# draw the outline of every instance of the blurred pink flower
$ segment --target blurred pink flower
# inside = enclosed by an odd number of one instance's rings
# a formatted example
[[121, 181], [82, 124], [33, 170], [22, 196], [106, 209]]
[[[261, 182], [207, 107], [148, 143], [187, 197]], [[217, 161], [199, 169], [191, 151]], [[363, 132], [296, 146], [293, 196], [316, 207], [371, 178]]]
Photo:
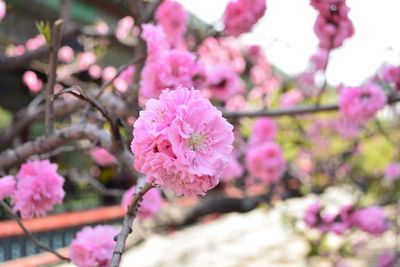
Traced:
[[292, 90], [285, 92], [281, 97], [280, 102], [280, 106], [284, 108], [289, 108], [297, 105], [303, 101], [303, 95], [300, 91], [296, 89], [292, 89]]
[[225, 105], [225, 109], [229, 111], [240, 111], [245, 109], [246, 107], [246, 99], [240, 94], [230, 97], [226, 102]]
[[394, 163], [391, 163], [386, 167], [385, 174], [384, 178], [390, 181], [394, 181], [400, 179], [400, 163], [396, 163], [398, 162]]
[[357, 210], [352, 214], [351, 219], [352, 223], [358, 228], [368, 233], [375, 235], [380, 235], [389, 229], [389, 224], [382, 208], [377, 206], [373, 206], [364, 208]]
[[2, 0], [0, 0], [0, 21], [3, 20], [4, 16], [5, 18], [6, 12], [6, 8], [7, 10], [6, 3]]
[[175, 48], [179, 43], [183, 42], [183, 38], [187, 28], [188, 17], [189, 18], [188, 14], [184, 8], [179, 2], [175, 1], [167, 0], [168, 1], [163, 1], [156, 11], [155, 15], [157, 23], [162, 27], [169, 41]]
[[374, 84], [370, 83], [360, 88], [352, 87], [345, 87], [341, 88], [340, 93], [339, 105], [341, 118], [349, 122], [353, 122], [355, 124], [359, 124], [364, 123], [373, 118], [378, 111], [383, 108], [386, 103], [386, 97], [381, 88]]
[[121, 73], [114, 81], [113, 83], [115, 87], [119, 92], [123, 93], [127, 91], [131, 85], [133, 81], [135, 73], [135, 67], [133, 66], [129, 66], [126, 70]]
[[225, 101], [235, 94], [239, 93], [240, 89], [240, 83], [238, 75], [228, 66], [224, 65], [220, 65], [215, 67], [208, 73], [207, 82], [207, 90], [210, 92], [211, 96], [218, 100]]
[[33, 218], [35, 216], [44, 216], [48, 211], [52, 209], [54, 205], [61, 204], [65, 194], [64, 189], [63, 191], [64, 178], [57, 173], [58, 164], [53, 164], [48, 160], [36, 161], [29, 161], [21, 165], [20, 169], [16, 176], [17, 184], [17, 188], [13, 197], [13, 208], [14, 212], [19, 211], [23, 219]]
[[13, 176], [5, 176], [1, 178], [0, 179], [0, 200], [2, 200], [8, 197], [13, 195], [16, 189], [16, 182]]
[[43, 84], [42, 80], [39, 78], [38, 77], [35, 72], [31, 71], [26, 71], [23, 75], [22, 79], [24, 84], [27, 86], [30, 91], [36, 93], [42, 90]]
[[396, 266], [396, 262], [399, 260], [399, 256], [397, 252], [395, 251], [390, 251], [386, 252], [383, 252], [383, 253], [379, 255], [377, 267], [394, 267]]
[[131, 16], [127, 16], [119, 20], [115, 30], [115, 35], [117, 39], [121, 42], [125, 42], [131, 38], [135, 35], [135, 31], [134, 20]]
[[94, 227], [87, 226], [77, 233], [76, 238], [72, 242], [70, 248], [70, 255], [71, 261], [79, 267], [108, 267], [111, 262], [112, 255], [115, 245], [114, 237], [116, 236], [117, 232], [115, 228], [111, 226], [103, 225], [99, 225]]
[[143, 31], [142, 32], [142, 38], [146, 41], [147, 47], [147, 62], [154, 61], [158, 59], [161, 54], [170, 49], [170, 47], [168, 43], [166, 35], [162, 29], [161, 27], [153, 25], [154, 24], [143, 24], [142, 27]]
[[109, 166], [117, 164], [117, 159], [105, 149], [100, 147], [95, 147], [91, 149], [90, 154], [92, 158], [98, 165], [103, 166]]
[[307, 207], [309, 208], [307, 208], [303, 219], [306, 224], [311, 228], [317, 227], [321, 222], [321, 216], [320, 214], [322, 209], [320, 201], [317, 201]]
[[227, 165], [225, 169], [221, 175], [221, 180], [225, 182], [227, 182], [235, 180], [239, 178], [243, 175], [244, 171], [244, 169], [242, 165], [239, 161], [235, 152], [233, 151]]
[[99, 65], [95, 64], [93, 65], [91, 65], [88, 69], [88, 73], [91, 78], [96, 80], [101, 78], [102, 74], [102, 69]]
[[96, 63], [96, 55], [92, 52], [84, 52], [80, 54], [79, 54], [77, 59], [79, 68], [81, 70], [86, 70], [92, 65]]
[[243, 33], [250, 32], [252, 28], [265, 13], [266, 9], [266, 0], [235, 0], [229, 2], [225, 10], [224, 15], [224, 19], [225, 33], [229, 35], [238, 36]]
[[67, 46], [62, 46], [58, 52], [58, 58], [62, 61], [67, 63], [71, 61], [73, 59], [74, 55], [74, 51], [71, 47]]
[[26, 43], [26, 49], [30, 51], [35, 50], [42, 46], [46, 44], [46, 41], [42, 34], [40, 34], [34, 37], [29, 39]]
[[252, 127], [252, 133], [249, 139], [249, 146], [257, 146], [262, 144], [262, 143], [274, 141], [276, 137], [277, 131], [278, 129], [276, 124], [272, 119], [268, 118], [257, 118], [254, 123]]
[[[162, 203], [162, 197], [159, 190], [155, 188], [152, 188], [144, 195], [140, 204], [138, 212], [138, 215], [140, 219], [145, 219], [153, 217], [154, 215], [160, 211]], [[132, 186], [123, 196], [121, 204], [124, 208], [126, 211], [131, 201], [132, 197], [136, 191], [136, 186]]]
[[176, 90], [162, 90], [159, 100], [151, 99], [146, 102], [146, 109], [140, 112], [140, 116], [135, 122], [131, 147], [135, 157], [134, 168], [146, 175], [147, 182], [153, 182], [161, 187], [171, 189], [178, 195], [191, 195], [202, 194], [216, 186], [223, 171], [229, 159], [232, 148], [233, 137], [232, 126], [222, 117], [221, 112], [212, 106], [210, 102], [201, 95], [200, 91], [179, 86]]
[[248, 169], [250, 174], [254, 177], [258, 178], [262, 181], [268, 183], [272, 183], [278, 181], [284, 173], [286, 169], [286, 165], [281, 148], [276, 144], [271, 142], [267, 142], [257, 146], [251, 147], [248, 150], [246, 156], [246, 165]]
[[108, 66], [103, 69], [102, 75], [102, 79], [105, 81], [109, 81], [113, 79], [116, 75], [117, 74], [117, 70], [116, 68], [112, 66]]

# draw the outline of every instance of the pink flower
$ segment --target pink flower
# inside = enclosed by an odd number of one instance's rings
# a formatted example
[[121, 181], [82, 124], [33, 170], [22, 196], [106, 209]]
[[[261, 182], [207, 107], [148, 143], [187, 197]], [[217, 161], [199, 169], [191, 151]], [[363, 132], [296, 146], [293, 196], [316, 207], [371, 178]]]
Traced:
[[313, 65], [315, 71], [320, 70], [322, 70], [326, 68], [326, 66], [328, 59], [328, 51], [324, 49], [319, 49], [316, 54], [315, 54], [311, 57], [311, 61], [313, 64]]
[[352, 121], [356, 124], [364, 123], [373, 118], [378, 111], [383, 108], [386, 103], [386, 97], [381, 88], [374, 84], [370, 83], [361, 88], [351, 87], [346, 87], [341, 89], [340, 94], [339, 105], [341, 118], [347, 121]]
[[368, 233], [375, 235], [380, 235], [389, 229], [389, 225], [385, 215], [383, 209], [377, 206], [373, 206], [364, 208], [357, 210], [352, 214], [351, 218], [353, 225]]
[[280, 106], [285, 108], [289, 108], [295, 106], [303, 101], [303, 95], [300, 90], [294, 89], [283, 94], [280, 100]]
[[80, 54], [77, 59], [79, 68], [81, 70], [85, 70], [87, 69], [96, 62], [96, 57], [94, 53], [92, 52], [84, 52]]
[[58, 58], [62, 61], [67, 63], [71, 61], [73, 59], [74, 55], [74, 51], [71, 47], [67, 46], [62, 46], [58, 52]]
[[17, 184], [17, 188], [13, 197], [13, 208], [14, 212], [19, 211], [23, 219], [33, 218], [35, 216], [44, 216], [48, 211], [52, 209], [54, 205], [61, 204], [65, 194], [64, 189], [63, 191], [64, 178], [57, 173], [58, 164], [53, 164], [48, 160], [39, 161], [35, 160], [22, 164], [20, 169], [16, 176]]
[[70, 248], [70, 255], [71, 261], [79, 267], [106, 267], [110, 265], [113, 251], [115, 245], [114, 236], [116, 236], [117, 232], [114, 227], [105, 225], [97, 225], [99, 226], [91, 227], [87, 226], [77, 233], [76, 238], [72, 242]]
[[228, 3], [224, 13], [224, 19], [225, 33], [230, 34], [228, 35], [238, 36], [244, 33], [251, 31], [252, 28], [265, 13], [266, 9], [266, 0], [235, 0]]
[[3, 20], [4, 16], [5, 18], [6, 12], [6, 5], [4, 1], [2, 0], [0, 0], [0, 21]]
[[238, 94], [238, 95], [233, 96], [228, 99], [225, 104], [225, 109], [229, 111], [240, 111], [245, 109], [246, 107], [246, 100], [243, 96], [243, 95]]
[[395, 267], [397, 261], [399, 257], [396, 251], [389, 251], [381, 254], [378, 259], [378, 267]]
[[44, 37], [40, 34], [30, 39], [26, 42], [26, 49], [30, 51], [35, 50], [41, 47], [41, 46], [46, 44], [46, 41]]
[[269, 118], [257, 118], [254, 123], [252, 129], [252, 134], [249, 140], [249, 146], [257, 146], [263, 143], [267, 142], [274, 141], [277, 133], [277, 126], [275, 122], [271, 119]]
[[114, 81], [113, 84], [118, 91], [122, 93], [126, 92], [129, 88], [133, 81], [135, 72], [135, 67], [133, 66], [129, 66], [126, 70], [121, 73]]
[[134, 167], [140, 172], [146, 174], [147, 182], [152, 182], [164, 188], [171, 189], [178, 195], [189, 195], [204, 194], [218, 183], [220, 176], [229, 160], [232, 147], [233, 138], [232, 127], [222, 116], [220, 111], [213, 107], [209, 101], [203, 97], [199, 91], [179, 86], [176, 90], [164, 90], [161, 94], [159, 100], [151, 99], [147, 101], [145, 110], [140, 112], [140, 116], [135, 122], [131, 147], [135, 157]]
[[[140, 219], [145, 219], [153, 217], [161, 208], [162, 202], [162, 198], [160, 193], [158, 189], [154, 188], [148, 191], [143, 197], [139, 207], [138, 215]], [[131, 201], [132, 196], [133, 196], [136, 191], [136, 187], [132, 186], [128, 191], [126, 191], [122, 199], [122, 203], [121, 203], [126, 211]]]
[[392, 181], [394, 181], [400, 179], [400, 163], [390, 163], [387, 167], [385, 171], [385, 179]]
[[173, 49], [160, 55], [157, 61], [147, 61], [143, 70], [140, 90], [143, 97], [148, 98], [157, 97], [160, 95], [161, 91], [167, 88], [175, 88], [181, 85], [192, 88], [193, 84], [192, 78], [195, 77], [196, 65], [196, 58], [192, 53], [185, 51]]
[[243, 175], [244, 171], [244, 169], [238, 159], [236, 153], [233, 151], [227, 165], [225, 169], [221, 175], [221, 180], [225, 182], [227, 182], [235, 180], [239, 178]]
[[1, 178], [0, 179], [0, 200], [2, 200], [8, 197], [13, 195], [16, 189], [16, 182], [13, 176], [6, 176]]
[[207, 89], [213, 97], [217, 99], [222, 101], [226, 101], [226, 100], [240, 91], [240, 84], [238, 75], [228, 66], [224, 65], [220, 65], [211, 70], [208, 74]]
[[251, 175], [258, 178], [264, 182], [268, 183], [272, 183], [278, 181], [281, 177], [285, 171], [286, 165], [281, 148], [276, 144], [271, 142], [267, 142], [254, 147], [250, 147], [247, 153], [246, 158], [246, 165]]
[[186, 11], [180, 3], [175, 1], [167, 1], [162, 1], [162, 4], [158, 8], [155, 14], [156, 20], [158, 24], [162, 27], [170, 43], [175, 46], [180, 42], [182, 42], [185, 33], [187, 28], [188, 15]]
[[396, 66], [388, 65], [390, 66], [385, 66], [381, 71], [382, 80], [387, 83], [395, 85], [397, 89], [400, 88], [400, 66]]
[[168, 51], [170, 47], [169, 46], [166, 35], [165, 34], [161, 27], [150, 24], [143, 24], [142, 27], [143, 31], [142, 32], [142, 38], [146, 41], [147, 45], [147, 61], [155, 61], [163, 52]]
[[97, 80], [98, 78], [99, 80], [102, 75], [102, 69], [99, 65], [96, 64], [92, 65], [88, 68], [88, 73], [91, 78]]
[[116, 68], [112, 66], [109, 66], [103, 69], [102, 78], [105, 81], [109, 81], [111, 80], [116, 76], [117, 72]]
[[320, 201], [317, 201], [308, 206], [308, 208], [307, 208], [303, 219], [306, 224], [311, 228], [317, 227], [321, 222], [321, 219], [320, 214], [322, 209]]
[[107, 166], [114, 165], [117, 163], [117, 159], [105, 149], [100, 147], [95, 147], [91, 149], [90, 154], [92, 158], [98, 165], [103, 166]]
[[314, 25], [314, 30], [317, 36], [320, 40], [319, 47], [326, 49], [338, 48], [343, 44], [344, 40], [351, 37], [354, 33], [354, 28], [352, 23], [348, 16], [349, 9], [345, 1], [331, 0], [311, 0], [311, 4], [319, 13], [319, 14]]
[[123, 43], [132, 43], [136, 37], [138, 35], [139, 31], [138, 27], [135, 27], [135, 23], [133, 18], [131, 16], [127, 16], [119, 20], [119, 21], [115, 30], [115, 35], [118, 40]]
[[39, 92], [42, 88], [43, 87], [43, 83], [41, 79], [39, 78], [38, 77], [35, 72], [31, 71], [26, 71], [23, 75], [22, 79], [24, 84], [27, 86], [30, 91], [35, 93]]
[[8, 45], [5, 50], [5, 55], [8, 56], [18, 56], [24, 54], [26, 50], [24, 45], [15, 45], [17, 46], [12, 45]]

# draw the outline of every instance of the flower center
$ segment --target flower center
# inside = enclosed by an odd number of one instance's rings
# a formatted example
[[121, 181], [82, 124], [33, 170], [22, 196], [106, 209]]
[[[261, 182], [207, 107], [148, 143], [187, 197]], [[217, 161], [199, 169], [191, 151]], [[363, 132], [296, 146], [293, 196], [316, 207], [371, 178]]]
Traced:
[[199, 150], [204, 143], [205, 143], [206, 139], [206, 137], [198, 133], [191, 133], [189, 139], [189, 148], [194, 151], [195, 151]]

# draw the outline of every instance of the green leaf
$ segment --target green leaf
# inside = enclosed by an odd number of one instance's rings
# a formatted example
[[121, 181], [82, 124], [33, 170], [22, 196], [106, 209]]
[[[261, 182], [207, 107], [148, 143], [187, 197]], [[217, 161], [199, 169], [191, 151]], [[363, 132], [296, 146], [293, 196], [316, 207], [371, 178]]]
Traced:
[[50, 24], [48, 21], [44, 22], [45, 21], [40, 21], [35, 23], [37, 28], [39, 32], [39, 33], [43, 35], [49, 47], [51, 44], [51, 36], [52, 32]]

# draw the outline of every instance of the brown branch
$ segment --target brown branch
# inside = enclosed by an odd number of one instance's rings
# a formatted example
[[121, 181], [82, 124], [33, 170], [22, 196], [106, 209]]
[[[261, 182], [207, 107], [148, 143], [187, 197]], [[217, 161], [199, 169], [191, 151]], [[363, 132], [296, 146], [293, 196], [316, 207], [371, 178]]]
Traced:
[[49, 67], [48, 76], [48, 80], [46, 96], [45, 122], [45, 127], [47, 135], [52, 133], [54, 129], [54, 120], [55, 120], [53, 99], [55, 82], [56, 82], [57, 70], [58, 52], [61, 42], [61, 38], [62, 20], [55, 21], [53, 26], [52, 33], [50, 49]]
[[14, 149], [10, 149], [0, 153], [0, 169], [8, 168], [24, 161], [33, 155], [47, 153], [72, 141], [87, 139], [95, 143], [99, 143], [103, 147], [110, 151], [113, 150], [110, 134], [92, 124], [83, 124], [79, 125], [75, 125], [61, 130], [50, 135], [37, 138], [36, 140], [25, 143]]
[[70, 261], [70, 259], [69, 258], [62, 255], [53, 249], [37, 240], [27, 229], [24, 225], [21, 219], [15, 214], [14, 214], [12, 210], [5, 201], [1, 200], [0, 199], [0, 204], [10, 215], [17, 223], [23, 231], [26, 237], [36, 246], [55, 255], [56, 256], [60, 259], [64, 261]]
[[[340, 107], [336, 104], [332, 104], [330, 105], [318, 106], [314, 105], [300, 106], [287, 109], [260, 110], [256, 111], [228, 111], [222, 108], [220, 110], [225, 118], [229, 118], [252, 117], [269, 117], [290, 116], [301, 115], [314, 113], [325, 112], [337, 111]], [[400, 101], [400, 95], [396, 95], [388, 99], [387, 104], [392, 104]]]
[[125, 244], [128, 236], [132, 231], [132, 225], [137, 213], [138, 208], [141, 200], [144, 195], [151, 189], [156, 186], [152, 184], [145, 184], [142, 189], [138, 182], [144, 182], [145, 177], [141, 176], [138, 181], [137, 189], [137, 193], [132, 197], [131, 202], [128, 208], [128, 210], [124, 217], [123, 224], [119, 234], [115, 237], [116, 245], [113, 254], [111, 262], [110, 267], [118, 267], [120, 263], [121, 259], [123, 253], [125, 248]]

